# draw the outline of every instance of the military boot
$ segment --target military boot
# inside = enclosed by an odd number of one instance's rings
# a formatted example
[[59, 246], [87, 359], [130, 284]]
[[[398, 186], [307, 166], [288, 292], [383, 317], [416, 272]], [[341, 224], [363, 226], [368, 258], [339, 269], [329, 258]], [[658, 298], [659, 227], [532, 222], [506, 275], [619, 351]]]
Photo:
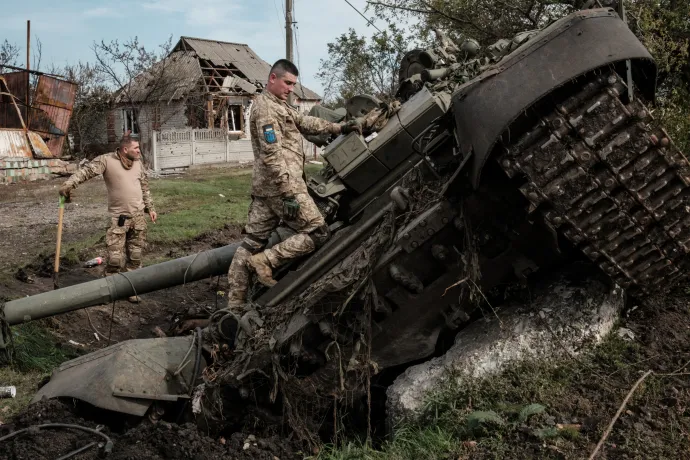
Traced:
[[272, 276], [272, 269], [269, 261], [266, 255], [263, 252], [252, 255], [247, 261], [248, 268], [256, 273], [260, 283], [268, 287], [274, 286], [277, 282]]

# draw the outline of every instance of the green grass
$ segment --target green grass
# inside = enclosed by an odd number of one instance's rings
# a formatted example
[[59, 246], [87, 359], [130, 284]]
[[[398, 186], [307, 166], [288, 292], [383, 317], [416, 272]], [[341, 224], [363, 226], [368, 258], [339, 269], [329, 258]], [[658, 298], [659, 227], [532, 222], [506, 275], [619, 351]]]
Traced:
[[[578, 430], [567, 426], [557, 428], [553, 422], [566, 414], [576, 414], [581, 420], [595, 411], [604, 409], [602, 401], [609, 403], [620, 401], [624, 390], [602, 386], [601, 381], [612, 374], [624, 382], [633, 381], [638, 377], [634, 363], [639, 357], [639, 346], [615, 337], [611, 337], [591, 353], [575, 361], [567, 359], [546, 363], [528, 361], [518, 364], [495, 376], [477, 380], [465, 379], [449, 374], [439, 389], [427, 395], [424, 405], [417, 418], [402, 421], [394, 431], [394, 436], [376, 449], [364, 443], [350, 441], [340, 446], [325, 446], [316, 458], [320, 460], [349, 460], [466, 458], [470, 454], [475, 458], [530, 458], [529, 449], [525, 449], [526, 441], [542, 445], [549, 444], [568, 451], [576, 452], [584, 446], [589, 446]], [[598, 401], [592, 402], [579, 395], [581, 388], [597, 385]], [[652, 399], [661, 397], [651, 380], [643, 394]]]
[[79, 355], [74, 350], [61, 347], [45, 329], [39, 322], [30, 322], [12, 327], [12, 336], [14, 344], [13, 351], [12, 366], [17, 370], [23, 372], [37, 371], [47, 373], [63, 362]]
[[50, 374], [55, 367], [68, 360], [77, 357], [78, 353], [73, 349], [63, 347], [53, 339], [52, 335], [37, 321], [16, 326], [11, 328], [13, 341], [13, 356], [10, 364], [0, 365], [0, 386], [13, 385], [17, 388], [17, 397], [10, 399], [0, 400], [0, 420], [7, 419], [22, 410], [29, 402], [37, 390], [39, 383]]
[[179, 178], [169, 178], [150, 181], [151, 191], [159, 216], [156, 224], [149, 223], [147, 241], [156, 244], [171, 244], [194, 238], [206, 232], [218, 229], [229, 223], [240, 223], [245, 221], [250, 198], [251, 169], [240, 170], [209, 170], [186, 175]]

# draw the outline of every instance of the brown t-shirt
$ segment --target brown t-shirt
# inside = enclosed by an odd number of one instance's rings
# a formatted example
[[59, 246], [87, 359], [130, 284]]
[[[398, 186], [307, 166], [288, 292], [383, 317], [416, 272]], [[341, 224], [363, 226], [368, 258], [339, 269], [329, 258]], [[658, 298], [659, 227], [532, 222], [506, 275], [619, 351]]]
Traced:
[[133, 216], [143, 214], [145, 209], [149, 211], [153, 210], [153, 204], [149, 190], [147, 177], [141, 161], [133, 161], [131, 169], [125, 169], [117, 154], [113, 152], [99, 156], [72, 175], [66, 183], [74, 187], [100, 174], [103, 174], [108, 193], [108, 211], [113, 218], [122, 215]]

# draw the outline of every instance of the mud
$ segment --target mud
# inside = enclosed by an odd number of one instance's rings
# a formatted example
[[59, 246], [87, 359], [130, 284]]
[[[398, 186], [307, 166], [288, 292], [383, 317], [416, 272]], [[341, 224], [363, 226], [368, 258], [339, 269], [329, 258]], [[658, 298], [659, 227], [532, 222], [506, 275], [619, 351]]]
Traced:
[[[225, 275], [142, 295], [140, 304], [132, 304], [125, 300], [116, 302], [114, 308], [112, 304], [96, 306], [45, 319], [43, 323], [56, 335], [57, 339], [66, 342], [70, 340], [78, 343], [80, 348], [86, 352], [106, 346], [108, 336], [115, 342], [129, 339], [154, 337], [158, 336], [157, 327], [164, 331], [169, 330], [176, 315], [205, 306], [224, 305], [227, 280]], [[20, 270], [23, 275], [0, 281], [0, 300], [14, 298], [20, 295], [32, 295], [53, 290], [53, 270], [54, 254], [43, 253], [27, 261]], [[208, 232], [175, 246], [150, 245], [145, 257], [149, 260], [161, 258], [177, 258], [219, 247], [239, 239], [240, 227], [236, 225], [227, 225], [216, 231]], [[61, 288], [93, 280], [101, 276], [102, 267], [84, 268], [62, 258], [59, 282]]]
[[[303, 454], [291, 442], [274, 435], [264, 438], [244, 433], [234, 433], [225, 437], [212, 438], [204, 435], [192, 424], [178, 425], [161, 422], [155, 424], [145, 421], [132, 428], [115, 431], [103, 426], [102, 431], [113, 441], [114, 447], [108, 458], [115, 460], [187, 459], [206, 460], [229, 458], [240, 460], [282, 460], [304, 458]], [[94, 434], [68, 429], [34, 429], [11, 438], [0, 445], [0, 460], [53, 460], [94, 441], [102, 442], [103, 439]], [[98, 427], [96, 422], [78, 417], [62, 402], [52, 400], [41, 402], [31, 406], [7, 425], [0, 426], [0, 437], [17, 430], [47, 423], [76, 424], [94, 429]], [[70, 458], [77, 460], [88, 460], [101, 458], [102, 449], [97, 446]]]

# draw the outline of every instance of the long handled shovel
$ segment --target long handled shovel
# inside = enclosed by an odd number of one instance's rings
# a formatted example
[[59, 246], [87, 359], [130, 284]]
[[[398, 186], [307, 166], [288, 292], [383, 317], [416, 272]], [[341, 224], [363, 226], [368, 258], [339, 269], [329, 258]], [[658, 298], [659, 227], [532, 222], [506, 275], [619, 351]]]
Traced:
[[59, 289], [59, 267], [61, 247], [61, 243], [64, 209], [65, 197], [61, 196], [59, 198], [59, 211], [57, 233], [57, 243], [55, 255], [54, 272], [53, 280], [54, 284], [54, 289]]

